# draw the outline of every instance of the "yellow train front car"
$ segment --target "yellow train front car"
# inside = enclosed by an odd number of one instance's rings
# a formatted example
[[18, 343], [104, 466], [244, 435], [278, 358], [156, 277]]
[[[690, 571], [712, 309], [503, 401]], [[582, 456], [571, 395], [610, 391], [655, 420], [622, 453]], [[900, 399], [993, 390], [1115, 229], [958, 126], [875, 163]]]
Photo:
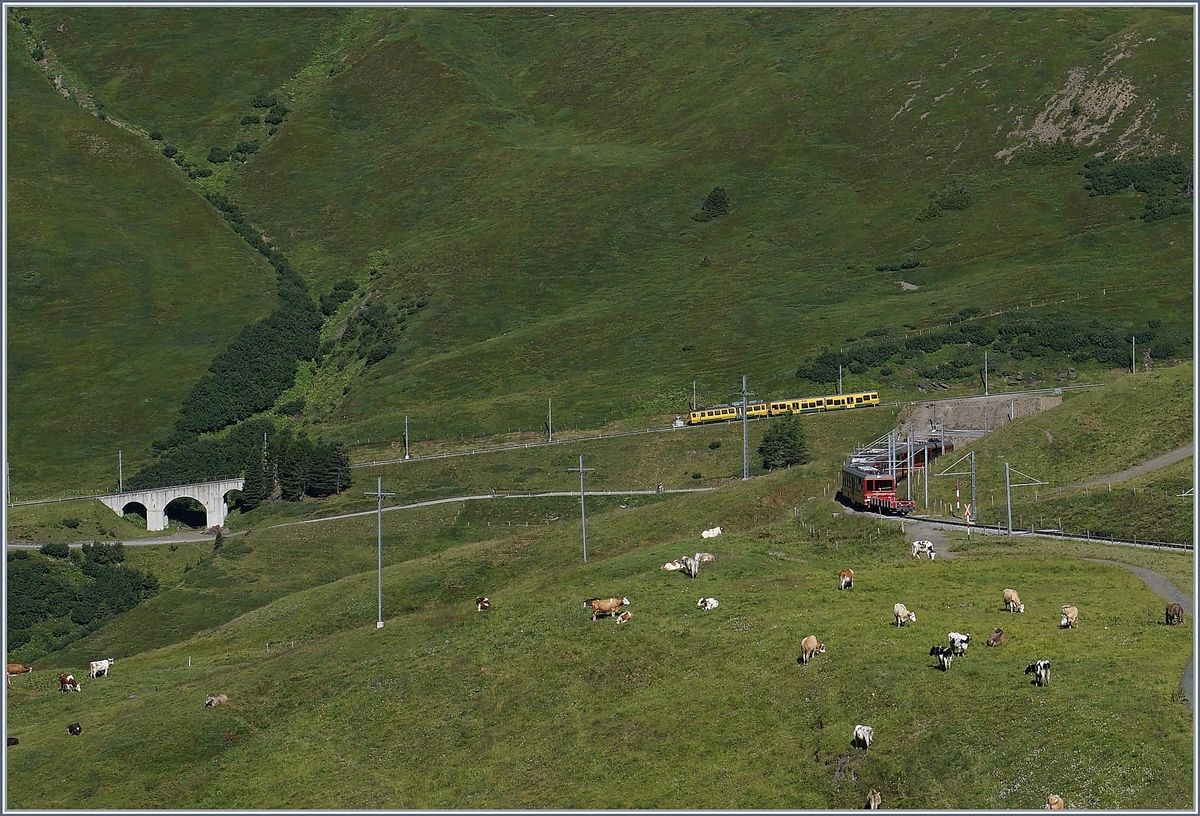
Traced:
[[[729, 405], [723, 405], [710, 406], [708, 407], [690, 412], [688, 423], [692, 425], [741, 419], [741, 404]], [[748, 418], [767, 417], [770, 411], [766, 402], [753, 402], [749, 404]]]

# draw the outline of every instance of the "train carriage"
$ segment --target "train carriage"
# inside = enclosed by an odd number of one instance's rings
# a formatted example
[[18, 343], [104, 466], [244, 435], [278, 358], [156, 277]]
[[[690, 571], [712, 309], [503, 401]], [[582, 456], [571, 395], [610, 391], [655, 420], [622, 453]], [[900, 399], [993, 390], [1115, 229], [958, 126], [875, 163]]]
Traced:
[[916, 508], [912, 500], [896, 497], [896, 480], [892, 475], [869, 467], [862, 467], [846, 464], [843, 468], [840, 494], [845, 501], [860, 509], [899, 515], [904, 515]]
[[[710, 406], [689, 413], [688, 423], [692, 425], [714, 422], [738, 420], [742, 419], [741, 403]], [[749, 404], [748, 417], [755, 418], [768, 416], [769, 410], [766, 402], [752, 402]]]

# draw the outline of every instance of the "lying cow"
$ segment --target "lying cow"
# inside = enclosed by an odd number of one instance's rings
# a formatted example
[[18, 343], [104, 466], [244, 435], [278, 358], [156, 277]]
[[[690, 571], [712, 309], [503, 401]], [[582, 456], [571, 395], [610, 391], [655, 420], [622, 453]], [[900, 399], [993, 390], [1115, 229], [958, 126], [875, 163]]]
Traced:
[[702, 531], [701, 535], [703, 539], [714, 538], [721, 535], [723, 531], [721, 525], [713, 528]]
[[806, 665], [815, 654], [821, 654], [826, 652], [825, 645], [819, 642], [815, 635], [809, 635], [803, 639], [801, 646], [801, 653], [799, 661], [802, 665]]
[[19, 744], [19, 739], [15, 737], [6, 737], [6, 743], [8, 747], [11, 747]]
[[81, 691], [81, 685], [72, 674], [60, 674], [59, 678], [60, 682], [60, 691], [64, 692], [73, 691]]
[[1078, 617], [1078, 609], [1073, 605], [1063, 605], [1061, 611], [1062, 615], [1060, 625], [1061, 628], [1074, 628]]
[[629, 621], [632, 616], [632, 611], [627, 610], [622, 612], [617, 616], [616, 621], [618, 625]]
[[225, 704], [228, 702], [228, 696], [222, 693], [215, 696], [211, 695], [206, 698], [205, 707], [213, 707]]
[[1028, 665], [1025, 670], [1024, 675], [1034, 675], [1033, 682], [1040, 686], [1047, 686], [1050, 678], [1050, 664], [1048, 660], [1039, 660], [1034, 663]]
[[902, 626], [905, 621], [916, 622], [915, 613], [911, 612], [901, 603], [894, 604], [894, 614], [896, 621], [898, 627]]
[[870, 745], [873, 740], [873, 728], [869, 726], [859, 724], [855, 726], [852, 739], [852, 746], [857, 747], [861, 746], [864, 750], [868, 750]]
[[1184, 613], [1183, 607], [1177, 603], [1171, 603], [1166, 606], [1166, 625], [1173, 625], [1182, 624]]
[[1000, 628], [995, 628], [992, 634], [987, 638], [986, 643], [987, 647], [992, 647], [1000, 645], [1006, 641], [1006, 637], [1004, 631]]
[[682, 559], [675, 559], [674, 561], [668, 562], [661, 567], [662, 570], [671, 571], [683, 570], [684, 566]]
[[1064, 809], [1065, 805], [1064, 801], [1061, 796], [1054, 794], [1050, 794], [1047, 798], [1046, 804], [1043, 809], [1048, 809], [1052, 810], [1057, 809]]
[[695, 553], [694, 558], [700, 563], [711, 563], [716, 561], [715, 556], [710, 553]]
[[583, 602], [583, 607], [591, 609], [591, 620], [595, 621], [599, 615], [604, 614], [605, 615], [614, 616], [622, 606], [629, 605], [629, 598], [617, 598], [614, 597], [605, 599], [597, 598], [588, 599]]
[[847, 568], [839, 571], [839, 590], [843, 590], [849, 587], [852, 588], [854, 584], [854, 574], [852, 569]]
[[956, 632], [950, 632], [948, 637], [952, 650], [955, 655], [964, 655], [969, 645], [971, 638], [969, 633], [964, 634]]
[[482, 596], [478, 596], [475, 600], [477, 607], [477, 611], [483, 611], [491, 608], [491, 604], [489, 598]]
[[91, 662], [90, 663], [89, 675], [90, 679], [95, 679], [102, 674], [108, 677], [111, 666], [115, 663], [115, 659], [110, 658]]
[[930, 656], [937, 656], [940, 668], [944, 671], [949, 670], [954, 653], [953, 647], [949, 646], [934, 645], [929, 652]]
[[7, 684], [11, 687], [11, 677], [19, 675], [29, 673], [32, 671], [32, 667], [17, 663], [7, 664]]
[[932, 541], [926, 540], [917, 540], [912, 543], [912, 557], [919, 559], [922, 554], [927, 555], [930, 560], [934, 560], [935, 553]]
[[718, 599], [711, 598], [701, 598], [697, 603], [698, 608], [707, 611], [717, 608], [719, 605]]
[[72, 735], [77, 736], [81, 734], [81, 723], [72, 723], [67, 726], [68, 733]]

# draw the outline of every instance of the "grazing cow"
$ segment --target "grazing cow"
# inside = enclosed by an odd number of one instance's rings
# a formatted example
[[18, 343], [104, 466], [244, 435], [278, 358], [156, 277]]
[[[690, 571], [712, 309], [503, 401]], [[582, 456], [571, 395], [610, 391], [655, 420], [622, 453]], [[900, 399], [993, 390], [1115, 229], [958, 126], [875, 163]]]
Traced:
[[1060, 625], [1061, 628], [1074, 628], [1078, 617], [1078, 609], [1073, 605], [1063, 605], [1061, 610], [1062, 614]]
[[997, 646], [1004, 643], [1006, 639], [1004, 631], [1000, 628], [995, 628], [993, 632], [986, 641], [986, 645], [989, 647]]
[[819, 642], [815, 635], [809, 635], [804, 638], [801, 645], [802, 649], [799, 661], [802, 665], [807, 665], [813, 655], [818, 654], [825, 653], [826, 649], [824, 644]]
[[691, 578], [695, 578], [698, 573], [699, 564], [700, 562], [697, 558], [690, 556], [685, 556], [681, 559], [684, 565], [684, 570]]
[[1054, 794], [1050, 794], [1047, 798], [1046, 804], [1043, 809], [1048, 809], [1052, 810], [1057, 809], [1064, 809], [1064, 801], [1061, 796]]
[[697, 603], [698, 608], [707, 611], [717, 608], [720, 605], [717, 599], [709, 597], [710, 598], [701, 598]]
[[1006, 611], [1017, 612], [1023, 613], [1025, 610], [1025, 605], [1021, 602], [1018, 594], [1015, 590], [1009, 589], [1003, 589], [1003, 596], [1004, 603]]
[[934, 645], [929, 652], [930, 656], [937, 656], [939, 661], [939, 666], [943, 671], [947, 671], [950, 667], [954, 652], [953, 647], [949, 646]]
[[684, 566], [682, 559], [675, 559], [674, 561], [668, 562], [661, 567], [662, 570], [671, 571], [683, 570]]
[[59, 678], [60, 682], [60, 691], [64, 692], [71, 691], [81, 691], [81, 685], [72, 674], [60, 674]]
[[719, 526], [702, 531], [701, 536], [705, 539], [714, 538], [722, 534], [723, 530], [721, 526]]
[[206, 698], [205, 707], [213, 707], [228, 703], [228, 696], [222, 693], [215, 696], [211, 695]]
[[873, 740], [873, 728], [869, 726], [859, 724], [854, 727], [852, 742], [852, 746], [857, 747], [861, 746], [864, 750], [868, 750], [870, 745]]
[[77, 736], [81, 734], [81, 723], [72, 723], [67, 726], [68, 733], [72, 735]]
[[1171, 603], [1166, 606], [1166, 621], [1167, 625], [1172, 625], [1181, 624], [1183, 620], [1184, 611], [1181, 605], [1177, 603]]
[[901, 603], [894, 604], [894, 613], [897, 627], [902, 626], [905, 620], [912, 622], [916, 621], [915, 613], [911, 612]]
[[6, 737], [6, 743], [8, 747], [14, 746], [19, 744], [19, 739], [15, 737]]
[[697, 561], [701, 563], [711, 563], [716, 561], [715, 556], [710, 553], [696, 553], [694, 556]]
[[956, 632], [950, 632], [948, 638], [955, 655], [964, 655], [968, 647], [972, 636], [968, 633], [964, 634]]
[[621, 624], [630, 620], [632, 616], [632, 611], [626, 610], [618, 615], [616, 619], [617, 625]]
[[847, 568], [839, 571], [839, 590], [843, 590], [848, 587], [853, 587], [854, 583], [854, 574], [852, 569]]
[[1048, 685], [1050, 677], [1050, 664], [1048, 660], [1039, 660], [1034, 663], [1029, 664], [1026, 668], [1024, 673], [1027, 675], [1034, 675], [1033, 682], [1040, 686], [1044, 686]]
[[912, 543], [912, 557], [919, 559], [922, 554], [926, 554], [930, 560], [934, 560], [935, 554], [932, 541], [926, 540], [917, 540]]
[[11, 677], [32, 672], [32, 667], [17, 663], [12, 663], [7, 665], [7, 684], [11, 687]]
[[866, 809], [880, 809], [881, 803], [881, 797], [879, 793], [876, 789], [871, 789], [868, 794]]
[[585, 600], [583, 606], [591, 609], [591, 618], [594, 622], [600, 614], [605, 614], [610, 616], [614, 616], [622, 606], [629, 605], [628, 598], [613, 598], [604, 599], [596, 598]]
[[491, 608], [491, 604], [489, 598], [482, 596], [478, 596], [475, 600], [477, 607], [477, 611], [483, 611]]
[[94, 680], [101, 674], [108, 676], [112, 664], [115, 663], [115, 659], [110, 658], [91, 662], [90, 663], [89, 677]]

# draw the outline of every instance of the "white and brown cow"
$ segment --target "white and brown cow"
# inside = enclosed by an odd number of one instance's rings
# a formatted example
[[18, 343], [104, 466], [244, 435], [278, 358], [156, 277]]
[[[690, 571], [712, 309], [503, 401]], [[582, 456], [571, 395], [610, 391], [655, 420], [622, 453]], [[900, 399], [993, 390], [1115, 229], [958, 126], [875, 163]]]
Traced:
[[11, 687], [11, 677], [29, 673], [32, 671], [32, 666], [28, 666], [18, 663], [7, 664], [7, 684]]
[[616, 617], [616, 621], [618, 625], [629, 621], [632, 617], [632, 612], [628, 610], [622, 612]]
[[843, 590], [849, 587], [852, 588], [854, 584], [854, 573], [852, 569], [847, 568], [839, 571], [839, 590]]
[[228, 703], [228, 696], [222, 693], [215, 695], [210, 695], [206, 698], [205, 707], [214, 707]]
[[1062, 615], [1060, 625], [1061, 628], [1074, 628], [1078, 618], [1078, 609], [1073, 605], [1063, 605], [1061, 611]]
[[668, 562], [661, 567], [662, 570], [671, 571], [676, 571], [681, 570], [685, 567], [682, 559], [675, 559], [674, 561]]
[[73, 691], [81, 691], [81, 685], [72, 674], [60, 674], [59, 678], [60, 684], [60, 691], [64, 692]]
[[867, 809], [880, 809], [881, 803], [881, 795], [877, 790], [872, 788], [868, 793], [867, 802]]
[[801, 646], [801, 653], [799, 661], [802, 665], [806, 665], [811, 659], [813, 655], [825, 653], [826, 649], [825, 645], [819, 642], [815, 635], [809, 635], [803, 639]]
[[1021, 602], [1018, 594], [1015, 590], [1009, 589], [1003, 589], [1003, 596], [1005, 609], [1010, 612], [1018, 612], [1023, 613], [1025, 610], [1025, 605]]
[[478, 596], [475, 600], [477, 607], [477, 611], [483, 611], [491, 608], [491, 603], [488, 597]]
[[613, 597], [605, 599], [597, 598], [588, 599], [583, 602], [583, 607], [591, 609], [591, 620], [595, 621], [599, 615], [604, 614], [605, 615], [614, 616], [622, 606], [630, 605], [628, 598], [618, 598]]
[[108, 676], [112, 665], [116, 659], [109, 658], [90, 662], [89, 679], [95, 679], [102, 674]]
[[1057, 809], [1064, 809], [1065, 805], [1064, 801], [1061, 796], [1054, 794], [1050, 794], [1043, 809], [1048, 809], [1052, 810]]
[[701, 598], [697, 603], [697, 607], [703, 610], [708, 611], [717, 608], [719, 605], [719, 600], [709, 597], [707, 598]]

